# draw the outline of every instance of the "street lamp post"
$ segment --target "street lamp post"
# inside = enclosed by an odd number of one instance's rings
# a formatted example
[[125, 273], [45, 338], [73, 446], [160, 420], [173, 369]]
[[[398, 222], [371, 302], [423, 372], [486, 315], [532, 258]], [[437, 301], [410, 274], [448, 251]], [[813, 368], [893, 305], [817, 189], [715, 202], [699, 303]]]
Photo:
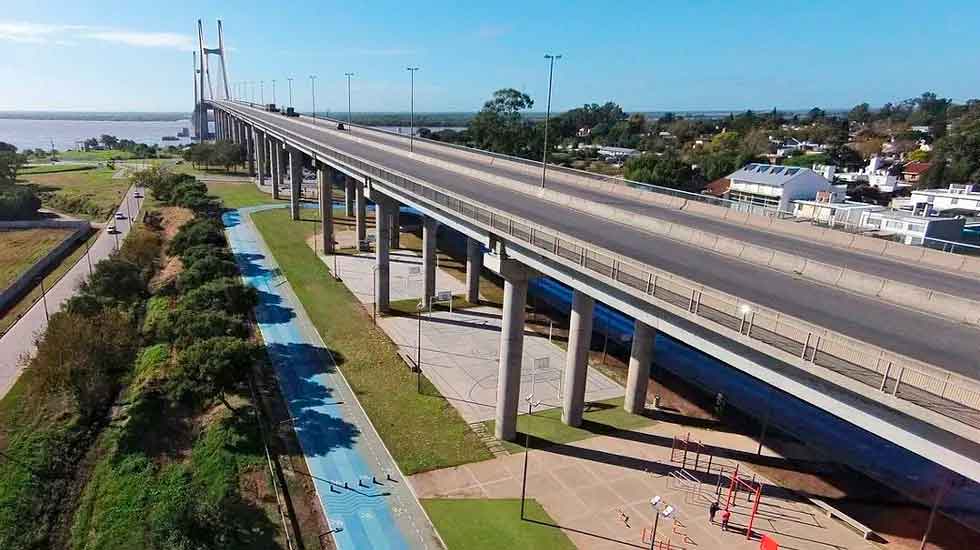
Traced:
[[417, 304], [418, 332], [417, 361], [416, 362], [417, 386], [417, 393], [421, 394], [421, 358], [422, 342], [421, 338], [422, 330], [422, 314], [425, 309], [424, 299]]
[[276, 102], [276, 80], [273, 79], [271, 82], [272, 82], [272, 103], [275, 104]]
[[264, 97], [264, 81], [260, 81], [260, 103], [264, 105], [265, 104]]
[[290, 77], [288, 77], [287, 80], [288, 85], [288, 89], [289, 107], [293, 107], [293, 102], [292, 89], [291, 84], [293, 79]]
[[546, 122], [544, 130], [544, 142], [542, 168], [542, 176], [541, 187], [544, 188], [545, 186], [547, 166], [548, 146], [548, 133], [550, 118], [554, 64], [556, 60], [561, 59], [561, 55], [546, 54], [544, 57], [550, 60], [548, 95], [546, 117]]
[[410, 124], [410, 152], [414, 152], [414, 75], [417, 70], [419, 70], [419, 67], [407, 67], [407, 69], [411, 75], [411, 98], [410, 103], [411, 107]]
[[315, 82], [316, 78], [315, 74], [310, 76], [311, 83], [312, 105], [312, 116], [315, 125], [316, 118], [316, 114], [315, 91]]
[[348, 125], [347, 129], [349, 133], [351, 130], [351, 122], [352, 118], [351, 113], [351, 78], [355, 74], [352, 72], [348, 72], [344, 74], [347, 78], [348, 88]]
[[[529, 427], [525, 432], [525, 449], [523, 467], [521, 495], [521, 502], [520, 517], [523, 521], [525, 515], [526, 487], [527, 481], [528, 461], [530, 438], [530, 431]], [[527, 396], [526, 399], [528, 406], [527, 413], [529, 418], [531, 416], [533, 407], [540, 405], [541, 401], [534, 402], [533, 387], [532, 382], [532, 393]]]

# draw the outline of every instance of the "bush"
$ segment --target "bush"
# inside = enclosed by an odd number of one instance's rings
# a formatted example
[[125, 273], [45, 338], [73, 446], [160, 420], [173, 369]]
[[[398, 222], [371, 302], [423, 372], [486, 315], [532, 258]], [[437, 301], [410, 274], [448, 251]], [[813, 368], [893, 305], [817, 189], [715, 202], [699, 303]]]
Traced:
[[41, 207], [41, 202], [35, 193], [33, 189], [25, 186], [11, 186], [0, 187], [0, 220], [11, 220], [28, 219], [36, 217], [38, 209]]
[[258, 302], [257, 292], [254, 288], [245, 286], [235, 278], [228, 277], [208, 282], [188, 292], [182, 296], [178, 304], [181, 307], [199, 311], [216, 310], [225, 311], [232, 314], [245, 315], [253, 309]]
[[183, 291], [189, 290], [216, 279], [234, 276], [238, 273], [237, 266], [234, 262], [222, 258], [212, 257], [203, 257], [193, 262], [190, 266], [186, 266], [177, 278], [177, 288]]
[[239, 338], [227, 337], [216, 337], [197, 342], [182, 350], [177, 357], [177, 372], [168, 382], [168, 393], [176, 400], [184, 400], [207, 401], [216, 398], [230, 410], [235, 410], [227, 401], [225, 395], [236, 390], [246, 371], [259, 358], [259, 349], [253, 344]]
[[155, 324], [153, 336], [157, 340], [174, 343], [178, 347], [184, 347], [198, 340], [222, 336], [244, 338], [248, 337], [248, 328], [242, 318], [222, 311], [197, 311], [188, 309], [179, 308], [168, 311], [164, 318]]
[[209, 218], [196, 218], [181, 227], [170, 243], [168, 252], [172, 255], [182, 256], [184, 251], [194, 246], [205, 245], [224, 248], [226, 244], [223, 228], [219, 221]]

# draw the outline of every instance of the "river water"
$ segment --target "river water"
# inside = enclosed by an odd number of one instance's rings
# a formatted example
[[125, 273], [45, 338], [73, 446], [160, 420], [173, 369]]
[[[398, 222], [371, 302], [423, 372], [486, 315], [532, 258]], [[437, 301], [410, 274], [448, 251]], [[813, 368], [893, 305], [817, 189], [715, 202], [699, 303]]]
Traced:
[[104, 134], [109, 134], [121, 139], [129, 139], [139, 143], [163, 145], [183, 145], [191, 142], [189, 138], [181, 138], [175, 141], [163, 141], [163, 136], [175, 136], [183, 128], [191, 128], [191, 120], [163, 121], [112, 121], [66, 120], [0, 119], [0, 141], [15, 145], [18, 149], [39, 148], [50, 150], [53, 142], [55, 150], [67, 150], [77, 148], [77, 142]]

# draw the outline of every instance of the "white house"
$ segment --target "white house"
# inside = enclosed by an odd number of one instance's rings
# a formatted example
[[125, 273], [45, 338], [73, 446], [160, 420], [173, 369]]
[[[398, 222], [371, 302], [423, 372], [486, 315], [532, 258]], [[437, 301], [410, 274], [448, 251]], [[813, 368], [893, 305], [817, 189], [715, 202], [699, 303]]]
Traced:
[[980, 186], [973, 184], [951, 184], [948, 189], [929, 189], [912, 191], [911, 200], [913, 213], [927, 215], [934, 211], [939, 212], [955, 210], [976, 215], [980, 214]]
[[797, 200], [792, 202], [794, 207], [793, 213], [795, 218], [816, 221], [834, 227], [838, 226], [853, 227], [860, 226], [863, 212], [875, 212], [884, 210], [886, 208], [878, 205], [847, 201], [843, 202], [830, 202], [818, 200]]
[[792, 200], [814, 200], [821, 191], [836, 194], [836, 190], [829, 181], [809, 168], [763, 164], [750, 164], [727, 176], [731, 183], [728, 195], [729, 200], [746, 203], [750, 205], [774, 208], [787, 212], [792, 211]]
[[928, 217], [911, 215], [904, 211], [885, 210], [881, 211], [867, 211], [863, 213], [860, 222], [862, 227], [873, 230], [881, 237], [895, 237], [906, 244], [913, 245], [922, 245], [927, 238], [949, 241], [961, 241], [965, 220], [960, 217]]
[[640, 152], [635, 149], [609, 146], [603, 146], [598, 149], [599, 156], [609, 160], [623, 160], [635, 156], [639, 156]]

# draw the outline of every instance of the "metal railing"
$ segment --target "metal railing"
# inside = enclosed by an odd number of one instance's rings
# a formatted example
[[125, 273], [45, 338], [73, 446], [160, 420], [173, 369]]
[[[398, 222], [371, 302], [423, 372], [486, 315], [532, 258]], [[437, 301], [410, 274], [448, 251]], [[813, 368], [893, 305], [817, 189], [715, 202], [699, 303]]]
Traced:
[[940, 368], [866, 343], [802, 320], [618, 255], [554, 230], [477, 203], [431, 184], [381, 167], [373, 163], [356, 158], [289, 130], [277, 128], [277, 133], [288, 134], [290, 140], [304, 144], [309, 150], [371, 177], [385, 182], [470, 220], [494, 233], [503, 234], [535, 250], [573, 264], [591, 275], [654, 301], [658, 306], [667, 305], [715, 326], [723, 334], [728, 331], [762, 344], [769, 348], [794, 357], [792, 364], [806, 371], [810, 365], [824, 368], [887, 394], [926, 408], [974, 427], [980, 428], [980, 384]]

